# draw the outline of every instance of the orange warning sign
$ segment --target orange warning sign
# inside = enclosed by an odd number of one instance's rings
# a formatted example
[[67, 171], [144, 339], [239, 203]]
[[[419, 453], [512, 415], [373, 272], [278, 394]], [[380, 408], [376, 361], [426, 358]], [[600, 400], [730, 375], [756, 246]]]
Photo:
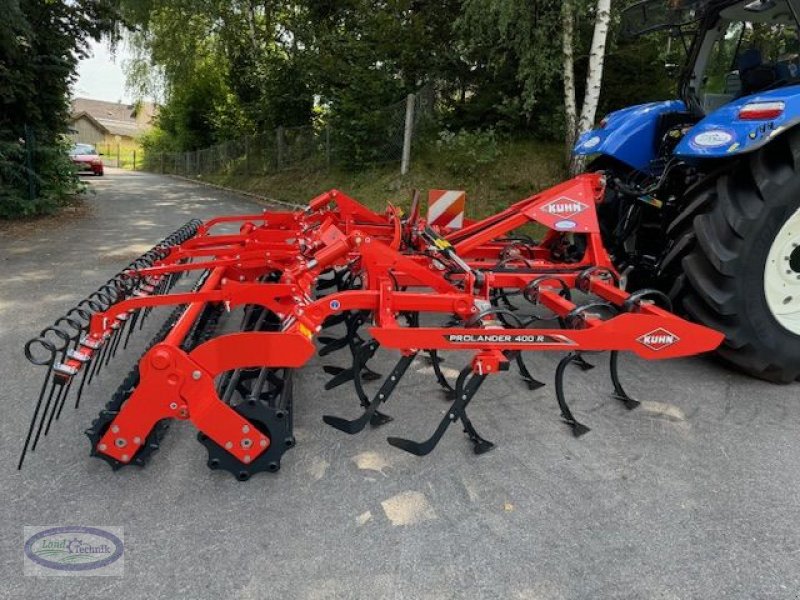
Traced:
[[429, 224], [449, 229], [457, 229], [463, 226], [466, 197], [465, 191], [449, 190], [429, 190], [428, 199], [428, 209], [427, 220]]

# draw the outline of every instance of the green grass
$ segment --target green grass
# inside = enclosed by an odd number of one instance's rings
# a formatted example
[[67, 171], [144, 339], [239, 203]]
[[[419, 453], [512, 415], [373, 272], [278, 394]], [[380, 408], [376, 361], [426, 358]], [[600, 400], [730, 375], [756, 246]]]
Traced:
[[496, 212], [521, 199], [563, 180], [566, 175], [563, 145], [530, 141], [501, 142], [499, 156], [491, 163], [478, 166], [469, 173], [456, 173], [445, 167], [440, 151], [422, 151], [412, 162], [410, 172], [405, 176], [400, 176], [398, 163], [370, 167], [356, 172], [338, 169], [304, 171], [301, 167], [269, 175], [247, 176], [234, 172], [217, 175], [203, 175], [203, 180], [285, 201], [304, 204], [320, 193], [333, 188], [339, 189], [371, 208], [382, 211], [388, 201], [407, 208], [414, 189], [420, 189], [424, 193], [429, 189], [457, 189], [467, 191], [467, 218], [480, 218]]

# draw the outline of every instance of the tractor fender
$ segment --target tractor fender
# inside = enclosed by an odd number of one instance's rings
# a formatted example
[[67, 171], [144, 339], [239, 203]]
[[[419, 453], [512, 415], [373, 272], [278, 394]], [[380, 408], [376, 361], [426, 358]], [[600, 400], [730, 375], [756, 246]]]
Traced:
[[580, 136], [573, 150], [574, 155], [604, 155], [612, 157], [639, 170], [644, 170], [656, 156], [657, 145], [655, 139], [661, 114], [686, 111], [684, 103], [678, 99], [637, 105], [610, 113], [603, 119], [600, 126]]
[[[708, 115], [694, 126], [684, 137], [675, 149], [674, 154], [684, 159], [703, 159], [724, 158], [748, 153], [754, 151], [770, 142], [776, 137], [800, 123], [800, 84], [754, 94], [737, 99], [721, 107]], [[746, 105], [756, 103], [777, 103], [783, 103], [783, 110], [780, 115], [761, 119], [740, 119], [740, 112]]]

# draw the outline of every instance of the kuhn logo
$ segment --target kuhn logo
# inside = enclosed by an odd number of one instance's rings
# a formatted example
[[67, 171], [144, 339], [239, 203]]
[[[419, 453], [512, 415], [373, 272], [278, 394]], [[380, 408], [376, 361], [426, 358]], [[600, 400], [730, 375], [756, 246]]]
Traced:
[[553, 216], [563, 219], [571, 217], [582, 212], [589, 207], [581, 202], [564, 197], [546, 203], [542, 208], [543, 211]]
[[659, 328], [641, 336], [636, 340], [653, 351], [660, 351], [679, 342], [680, 338], [676, 335], [663, 328]]

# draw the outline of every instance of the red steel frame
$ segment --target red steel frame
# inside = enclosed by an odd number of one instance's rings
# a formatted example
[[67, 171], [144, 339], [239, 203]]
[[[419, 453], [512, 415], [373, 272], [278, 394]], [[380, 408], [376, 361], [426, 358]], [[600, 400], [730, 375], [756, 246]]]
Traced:
[[[473, 270], [448, 279], [442, 275], [440, 258], [423, 238], [404, 240], [400, 212], [390, 205], [386, 215], [375, 214], [336, 189], [314, 198], [305, 211], [218, 217], [202, 225], [195, 237], [173, 248], [157, 265], [129, 273], [138, 293], [92, 315], [81, 358], [67, 359], [65, 372], [77, 372], [128, 315], [145, 308], [170, 305], [189, 305], [166, 338], [147, 352], [140, 363], [140, 383], [96, 448], [126, 464], [158, 421], [167, 418], [190, 420], [197, 428], [245, 464], [257, 458], [272, 442], [217, 397], [213, 379], [227, 370], [258, 366], [298, 368], [306, 364], [315, 352], [314, 338], [328, 317], [347, 311], [369, 311], [374, 317], [368, 333], [383, 346], [409, 354], [422, 350], [467, 350], [475, 353], [473, 368], [482, 373], [497, 371], [507, 361], [502, 351], [629, 351], [650, 360], [687, 356], [715, 349], [724, 338], [720, 333], [682, 319], [649, 302], [638, 302], [631, 310], [605, 320], [596, 315], [584, 314], [577, 329], [408, 327], [399, 325], [397, 315], [410, 312], [456, 315], [466, 322], [477, 314], [497, 290], [522, 290], [537, 280], [536, 300], [563, 319], [580, 307], [559, 292], [561, 286], [577, 287], [621, 309], [630, 295], [608, 280], [616, 274], [602, 243], [595, 207], [602, 200], [604, 183], [600, 175], [581, 176], [526, 199], [487, 219], [468, 223], [462, 230], [446, 232], [437, 245], [454, 251], [472, 267], [483, 269], [480, 279]], [[223, 303], [228, 310], [244, 305], [261, 305], [276, 314], [284, 324], [279, 332], [244, 332], [220, 335], [186, 353], [179, 346], [207, 303]], [[511, 270], [491, 271], [505, 247], [504, 237], [527, 223], [538, 223], [548, 229], [548, 236]], [[323, 271], [349, 266], [362, 272], [363, 288], [336, 292], [315, 300], [312, 296]], [[187, 271], [211, 271], [201, 288], [193, 293], [151, 294], [162, 278]], [[584, 236], [586, 250], [577, 262], [553, 262], [550, 247], [567, 234]], [[239, 234], [212, 235], [216, 225], [242, 223]], [[655, 346], [644, 342], [657, 331], [671, 343]], [[281, 273], [278, 283], [262, 283], [257, 279], [269, 271]]]

